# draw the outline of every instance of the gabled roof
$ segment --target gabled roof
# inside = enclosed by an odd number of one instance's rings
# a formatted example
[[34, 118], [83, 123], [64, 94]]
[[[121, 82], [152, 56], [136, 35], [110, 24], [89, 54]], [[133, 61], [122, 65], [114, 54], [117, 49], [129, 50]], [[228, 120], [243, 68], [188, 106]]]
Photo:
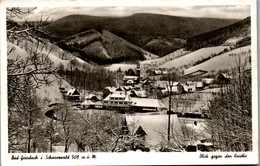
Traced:
[[224, 78], [228, 79], [232, 79], [232, 76], [230, 74], [226, 73], [221, 73], [220, 76], [221, 74]]
[[[166, 140], [167, 140], [168, 119], [168, 115], [164, 114], [165, 115], [126, 115], [126, 119], [129, 132], [133, 134], [135, 134], [138, 130], [141, 127], [146, 134], [146, 143], [154, 146], [160, 144]], [[177, 115], [173, 114], [172, 116], [171, 114], [171, 132], [172, 130], [174, 136], [182, 137], [183, 136]]]
[[[157, 81], [156, 83], [157, 87], [162, 87], [167, 88], [168, 84], [170, 83], [167, 81]], [[178, 82], [170, 82], [171, 85], [172, 83], [172, 86], [176, 86], [180, 83]]]
[[71, 88], [67, 93], [66, 95], [69, 96], [79, 96], [79, 93], [75, 88]]
[[86, 100], [82, 103], [80, 104], [84, 106], [93, 105], [102, 105], [104, 104], [100, 101], [94, 102], [90, 100]]
[[176, 86], [180, 84], [179, 82], [175, 82], [174, 81], [173, 86]]
[[96, 95], [92, 94], [87, 94], [85, 97], [86, 100], [89, 100], [93, 97], [98, 97]]
[[138, 90], [134, 90], [133, 92], [137, 95], [135, 96], [142, 97], [147, 97], [146, 92], [147, 91], [141, 90], [136, 91]]
[[112, 87], [108, 86], [109, 87], [104, 88], [110, 91], [111, 92], [115, 92], [117, 88], [113, 86]]

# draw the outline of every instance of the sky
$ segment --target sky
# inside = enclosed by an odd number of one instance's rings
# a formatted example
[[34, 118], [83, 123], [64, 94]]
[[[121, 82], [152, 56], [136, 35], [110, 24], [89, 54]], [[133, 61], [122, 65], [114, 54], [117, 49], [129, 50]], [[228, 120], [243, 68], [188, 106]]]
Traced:
[[84, 7], [39, 7], [34, 10], [30, 15], [25, 16], [28, 20], [32, 21], [39, 20], [43, 15], [43, 18], [49, 17], [49, 19], [56, 20], [63, 17], [67, 15], [76, 14], [81, 14], [97, 16], [111, 16], [115, 17], [124, 16], [129, 16], [136, 13], [148, 13], [161, 14], [178, 16], [197, 17], [225, 18], [243, 19], [250, 16], [250, 5], [221, 5], [207, 6], [203, 6], [176, 6], [178, 7], [170, 6], [108, 6], [104, 7], [100, 6]]

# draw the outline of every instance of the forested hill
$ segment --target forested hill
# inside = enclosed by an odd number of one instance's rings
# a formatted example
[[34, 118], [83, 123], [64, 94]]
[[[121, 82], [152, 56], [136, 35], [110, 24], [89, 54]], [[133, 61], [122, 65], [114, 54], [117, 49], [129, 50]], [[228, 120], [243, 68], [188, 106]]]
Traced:
[[[46, 30], [51, 34], [57, 37], [59, 40], [90, 29], [94, 29], [100, 32], [103, 30], [106, 30], [130, 42], [155, 54], [162, 56], [174, 50], [183, 46], [181, 42], [176, 42], [176, 38], [182, 39], [186, 39], [190, 37], [217, 29], [225, 26], [230, 25], [238, 21], [239, 20], [233, 19], [203, 18], [181, 17], [177, 16], [173, 16], [154, 14], [133, 14], [135, 15], [124, 17], [101, 17], [85, 15], [72, 15], [64, 17], [46, 26]], [[170, 44], [166, 48], [161, 46], [162, 42]], [[156, 48], [157, 40], [160, 47]], [[152, 41], [153, 45], [150, 45]]]
[[213, 31], [198, 35], [187, 39], [186, 45], [186, 49], [194, 51], [204, 47], [209, 47], [222, 45], [226, 41], [231, 38], [240, 38], [238, 37], [244, 38], [244, 39], [241, 44], [246, 45], [246, 44], [250, 44], [251, 26], [251, 17], [248, 17], [244, 19], [231, 25], [214, 30]]

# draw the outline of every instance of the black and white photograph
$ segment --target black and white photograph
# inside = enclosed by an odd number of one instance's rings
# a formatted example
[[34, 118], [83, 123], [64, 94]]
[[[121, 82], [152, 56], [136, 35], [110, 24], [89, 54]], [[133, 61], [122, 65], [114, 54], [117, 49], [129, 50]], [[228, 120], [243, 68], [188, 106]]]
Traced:
[[60, 161], [66, 164], [67, 160], [75, 159], [76, 164], [88, 164], [99, 160], [106, 153], [111, 160], [117, 160], [113, 156], [123, 155], [129, 165], [139, 155], [136, 160], [147, 160], [141, 163], [155, 164], [149, 161], [149, 155], [161, 157], [165, 154], [169, 160], [165, 163], [176, 164], [174, 160], [178, 155], [187, 156], [180, 163], [190, 163], [188, 156], [193, 156], [194, 164], [215, 162], [226, 163], [247, 163], [256, 164], [258, 147], [257, 136], [258, 129], [257, 88], [256, 7], [254, 1], [246, 1], [249, 3], [205, 3], [176, 5], [172, 3], [151, 5], [140, 4], [124, 5], [112, 3], [89, 5], [59, 5], [57, 0], [57, 4], [44, 6], [38, 4], [25, 6], [18, 3], [8, 3], [2, 6], [1, 19], [5, 18], [5, 37], [1, 56], [1, 74], [1, 129], [5, 134], [1, 140], [1, 145], [11, 162], [43, 162]]

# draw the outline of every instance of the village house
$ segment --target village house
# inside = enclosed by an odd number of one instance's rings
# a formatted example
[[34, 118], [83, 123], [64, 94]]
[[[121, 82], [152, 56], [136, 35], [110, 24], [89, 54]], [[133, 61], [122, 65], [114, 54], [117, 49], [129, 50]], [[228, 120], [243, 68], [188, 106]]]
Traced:
[[147, 94], [145, 90], [131, 90], [131, 92], [130, 96], [133, 97], [143, 98], [147, 98], [148, 97]]
[[65, 98], [70, 101], [79, 101], [80, 99], [80, 94], [78, 90], [74, 88], [72, 88], [66, 93]]
[[106, 87], [102, 92], [103, 94], [103, 98], [105, 98], [110, 94], [116, 91], [117, 88], [113, 86], [109, 87], [111, 86]]
[[229, 84], [231, 79], [232, 79], [232, 76], [227, 73], [223, 73], [219, 74], [218, 78], [217, 76], [218, 83], [223, 83], [221, 84], [225, 83], [223, 84]]
[[155, 69], [152, 73], [152, 75], [156, 76], [161, 75], [166, 75], [168, 72], [166, 70], [160, 69]]
[[[183, 144], [187, 145], [187, 147], [190, 146], [194, 146], [196, 151], [199, 150], [203, 150], [202, 148], [206, 149], [206, 150], [210, 147], [212, 147], [212, 143], [211, 142], [205, 143], [205, 140], [209, 140], [211, 139], [211, 135], [207, 127], [207, 123], [205, 119], [189, 118], [185, 118], [179, 117], [179, 123], [183, 126], [185, 130], [182, 132], [186, 134], [183, 135]], [[186, 151], [191, 151], [188, 149], [186, 149]], [[206, 147], [207, 145], [208, 147], [208, 148]]]
[[164, 109], [165, 108], [163, 104], [157, 99], [140, 98], [132, 97], [125, 91], [117, 91], [107, 96], [103, 101], [105, 107], [110, 108], [118, 108], [123, 110], [127, 108], [128, 108], [132, 111], [139, 111], [143, 112], [156, 111], [160, 111]]
[[[138, 134], [142, 136], [145, 143], [145, 146], [150, 148], [153, 150], [159, 150], [156, 148], [160, 148], [160, 145], [168, 143], [167, 142], [167, 137], [168, 119], [168, 115], [164, 114], [162, 115], [127, 115], [126, 118], [127, 125], [128, 129], [131, 134], [136, 135]], [[172, 144], [179, 143], [179, 139], [183, 138], [183, 134], [181, 128], [177, 115], [173, 114], [171, 117], [171, 127], [172, 125], [171, 131], [172, 137], [175, 137], [171, 141]]]
[[139, 98], [136, 98], [132, 97], [131, 100], [131, 105], [132, 109], [136, 112], [142, 112], [161, 111], [166, 108], [165, 107], [158, 99]]
[[114, 93], [110, 94], [104, 99], [103, 100], [104, 106], [107, 107], [125, 108], [129, 108], [130, 106], [130, 100], [131, 102], [129, 94], [126, 93], [126, 91], [115, 91]]
[[195, 92], [196, 91], [196, 87], [194, 83], [192, 81], [188, 81], [184, 84], [182, 84], [184, 92]]
[[202, 90], [204, 86], [202, 81], [196, 81], [198, 82], [194, 82], [196, 89], [197, 90]]
[[214, 78], [202, 78], [202, 81], [205, 86], [207, 86], [213, 83], [214, 82]]
[[[157, 81], [157, 84], [156, 82], [158, 90], [162, 92], [164, 96], [165, 95], [168, 95], [169, 91], [169, 82], [167, 81]], [[179, 82], [170, 82], [171, 86], [172, 86], [171, 89], [171, 93], [174, 94], [180, 94], [184, 92], [183, 85]]]
[[139, 83], [139, 79], [138, 76], [133, 76], [125, 75], [123, 78], [124, 84], [127, 85], [131, 85], [138, 84]]
[[95, 109], [102, 109], [103, 107], [103, 101], [102, 103], [101, 98], [93, 94], [90, 94], [85, 97], [85, 101], [82, 103], [81, 104], [82, 108], [85, 109], [92, 109], [90, 108]]

